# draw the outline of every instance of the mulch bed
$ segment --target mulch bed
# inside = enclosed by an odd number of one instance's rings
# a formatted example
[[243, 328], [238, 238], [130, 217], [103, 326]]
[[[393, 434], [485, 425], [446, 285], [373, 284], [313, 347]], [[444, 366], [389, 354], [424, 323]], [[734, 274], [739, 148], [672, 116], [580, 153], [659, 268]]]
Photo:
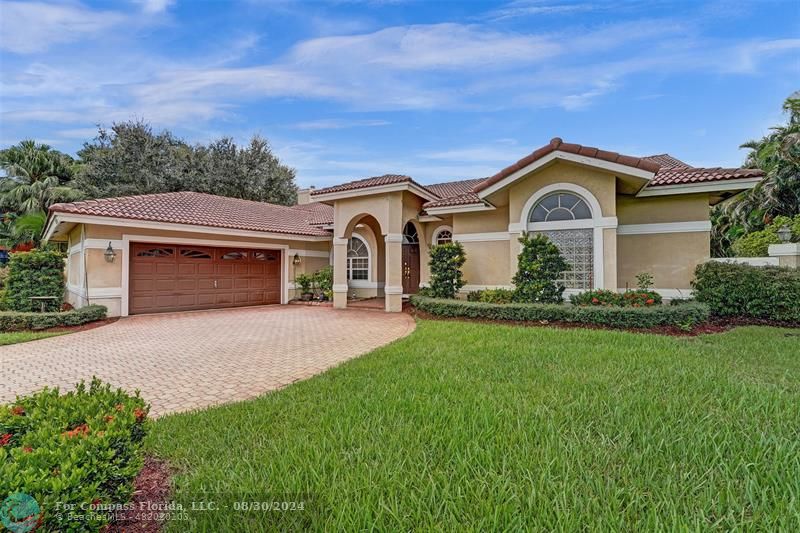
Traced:
[[113, 323], [120, 319], [118, 317], [112, 317], [76, 326], [63, 326], [46, 329], [41, 331], [48, 332], [71, 333], [93, 329]]
[[404, 307], [404, 311], [417, 318], [428, 320], [439, 320], [467, 322], [500, 325], [510, 325], [528, 327], [553, 327], [565, 329], [581, 329], [626, 331], [636, 333], [644, 333], [680, 337], [688, 337], [725, 332], [738, 326], [756, 325], [789, 328], [800, 328], [800, 324], [768, 320], [737, 317], [729, 318], [715, 318], [705, 323], [696, 325], [690, 330], [684, 330], [675, 326], [663, 326], [652, 328], [613, 328], [600, 325], [553, 321], [515, 321], [467, 318], [463, 317], [443, 317], [417, 310], [412, 306]]
[[166, 462], [153, 457], [147, 457], [144, 462], [144, 466], [134, 481], [134, 491], [131, 502], [134, 509], [118, 513], [115, 520], [102, 530], [106, 533], [126, 533], [137, 532], [156, 533], [162, 531], [163, 523], [156, 520], [147, 519], [149, 514], [148, 509], [154, 509], [163, 508], [169, 503], [171, 470]]

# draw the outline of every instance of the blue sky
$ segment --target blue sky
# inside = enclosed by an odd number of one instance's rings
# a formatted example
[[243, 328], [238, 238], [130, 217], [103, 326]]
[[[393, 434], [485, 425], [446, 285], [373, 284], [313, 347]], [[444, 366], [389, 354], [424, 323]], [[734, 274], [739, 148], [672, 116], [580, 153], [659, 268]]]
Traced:
[[178, 0], [122, 0], [115, 2], [0, 2], [0, 141], [3, 147], [31, 137], [73, 154], [95, 132], [95, 125], [138, 117], [194, 143], [228, 135], [243, 143], [255, 132], [267, 137], [280, 158], [297, 169], [300, 186], [319, 186], [384, 173], [407, 173], [424, 183], [490, 175], [555, 137], [638, 156], [667, 152], [698, 166], [738, 166], [746, 153], [737, 146], [783, 120], [779, 105], [800, 86], [800, 1], [714, 2], [537, 0], [505, 2], [282, 2], [251, 0], [238, 3]]

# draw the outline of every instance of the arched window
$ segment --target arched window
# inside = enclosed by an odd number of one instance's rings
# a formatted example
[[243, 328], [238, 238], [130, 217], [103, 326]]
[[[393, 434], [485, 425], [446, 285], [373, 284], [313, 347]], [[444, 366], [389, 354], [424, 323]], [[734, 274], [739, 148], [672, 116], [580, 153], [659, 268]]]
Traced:
[[[545, 235], [556, 245], [564, 258], [570, 264], [571, 269], [562, 273], [558, 281], [569, 289], [587, 290], [596, 287], [595, 276], [595, 239], [592, 211], [587, 202], [575, 193], [566, 191], [556, 191], [543, 197], [535, 203], [528, 217], [528, 230]], [[601, 257], [596, 261], [602, 261]]]
[[433, 241], [435, 245], [439, 245], [453, 242], [453, 234], [451, 229], [447, 226], [443, 226], [436, 231], [434, 235]]
[[408, 222], [405, 226], [403, 232], [403, 244], [419, 244], [419, 239], [416, 227], [412, 222]]
[[369, 260], [369, 251], [366, 242], [360, 237], [354, 235], [349, 240], [347, 254], [347, 280], [368, 280], [370, 267]]
[[587, 219], [592, 219], [592, 214], [590, 208], [584, 200], [575, 194], [567, 192], [557, 192], [541, 199], [536, 205], [531, 212], [529, 222], [548, 222]]

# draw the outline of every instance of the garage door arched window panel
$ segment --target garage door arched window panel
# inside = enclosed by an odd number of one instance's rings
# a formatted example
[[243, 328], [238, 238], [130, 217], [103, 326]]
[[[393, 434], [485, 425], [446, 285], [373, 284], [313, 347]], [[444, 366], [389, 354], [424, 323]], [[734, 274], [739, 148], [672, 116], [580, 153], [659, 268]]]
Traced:
[[228, 251], [221, 255], [221, 260], [247, 260], [247, 251]]
[[207, 260], [211, 260], [212, 256], [209, 250], [190, 248], [181, 248], [180, 253], [181, 257], [188, 259]]
[[369, 249], [366, 242], [360, 237], [354, 235], [348, 240], [347, 259], [347, 281], [369, 280], [370, 262], [370, 258]]
[[138, 250], [136, 254], [137, 257], [143, 257], [162, 258], [173, 257], [176, 251], [172, 248], [166, 247], [155, 247], [153, 248], [146, 248]]
[[586, 201], [575, 194], [568, 192], [558, 192], [547, 196], [541, 199], [534, 207], [531, 211], [529, 221], [533, 223], [540, 222], [552, 222], [572, 220], [583, 220], [592, 218], [592, 213]]
[[277, 261], [280, 255], [279, 252], [269, 251], [256, 251], [252, 253], [252, 258], [257, 261]]

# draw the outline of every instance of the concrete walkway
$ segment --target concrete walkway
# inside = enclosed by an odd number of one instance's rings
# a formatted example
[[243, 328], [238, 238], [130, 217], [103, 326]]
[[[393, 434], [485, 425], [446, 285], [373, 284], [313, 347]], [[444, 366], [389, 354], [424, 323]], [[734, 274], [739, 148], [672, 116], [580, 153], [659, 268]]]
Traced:
[[130, 390], [139, 389], [156, 416], [250, 398], [311, 376], [411, 333], [416, 326], [409, 314], [358, 310], [335, 310], [325, 307], [270, 306], [262, 307], [128, 317], [109, 325], [86, 331], [14, 345], [0, 347], [0, 404], [47, 386], [58, 386], [66, 390], [82, 379], [89, 380], [94, 375], [114, 385]]

